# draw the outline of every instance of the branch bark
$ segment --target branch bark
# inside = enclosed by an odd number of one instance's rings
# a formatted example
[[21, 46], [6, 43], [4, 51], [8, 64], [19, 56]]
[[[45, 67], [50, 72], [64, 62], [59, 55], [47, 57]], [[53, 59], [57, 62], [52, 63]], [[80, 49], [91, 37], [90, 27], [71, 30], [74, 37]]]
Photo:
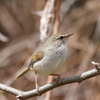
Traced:
[[[78, 82], [78, 83], [82, 82], [82, 81], [90, 78], [96, 76], [100, 74], [100, 69], [98, 64], [98, 69], [94, 69], [83, 73], [81, 74], [76, 75], [64, 78], [62, 78], [61, 83], [61, 85], [59, 85], [59, 84], [56, 80], [55, 78], [54, 81], [39, 88], [41, 94], [42, 94], [57, 87], [67, 84]], [[36, 96], [38, 96], [38, 93], [37, 95], [36, 89], [29, 91], [24, 92], [11, 87], [5, 85], [0, 83], [0, 90], [7, 92], [16, 96], [21, 99], [26, 99]], [[94, 65], [97, 63], [93, 63]]]

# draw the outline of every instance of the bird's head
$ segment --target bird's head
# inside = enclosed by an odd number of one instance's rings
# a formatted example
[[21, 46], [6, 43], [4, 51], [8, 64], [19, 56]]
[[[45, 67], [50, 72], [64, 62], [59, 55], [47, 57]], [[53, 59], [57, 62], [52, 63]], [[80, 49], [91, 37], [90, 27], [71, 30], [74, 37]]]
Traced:
[[74, 33], [65, 34], [63, 33], [59, 33], [57, 34], [52, 35], [49, 39], [48, 37], [48, 39], [45, 43], [44, 46], [48, 47], [46, 46], [50, 47], [54, 46], [57, 47], [61, 45], [62, 44], [66, 44], [68, 38], [74, 34]]

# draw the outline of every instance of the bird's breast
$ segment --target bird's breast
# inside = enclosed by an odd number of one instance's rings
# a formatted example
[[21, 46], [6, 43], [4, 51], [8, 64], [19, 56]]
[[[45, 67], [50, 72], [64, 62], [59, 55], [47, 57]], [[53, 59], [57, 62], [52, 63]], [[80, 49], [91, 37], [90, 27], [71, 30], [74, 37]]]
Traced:
[[63, 45], [59, 47], [60, 48], [45, 50], [45, 51], [43, 59], [42, 59], [39, 61], [35, 63], [34, 62], [33, 68], [36, 73], [44, 75], [48, 75], [52, 74], [58, 70], [64, 63], [66, 59], [67, 55], [67, 46]]

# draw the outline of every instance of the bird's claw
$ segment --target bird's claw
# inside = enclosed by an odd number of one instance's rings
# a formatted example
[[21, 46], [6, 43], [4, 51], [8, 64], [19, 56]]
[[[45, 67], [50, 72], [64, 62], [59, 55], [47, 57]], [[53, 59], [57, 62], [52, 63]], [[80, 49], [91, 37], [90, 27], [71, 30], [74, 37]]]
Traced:
[[58, 77], [53, 79], [53, 81], [55, 81], [59, 83], [60, 86], [61, 84], [61, 75], [58, 75]]

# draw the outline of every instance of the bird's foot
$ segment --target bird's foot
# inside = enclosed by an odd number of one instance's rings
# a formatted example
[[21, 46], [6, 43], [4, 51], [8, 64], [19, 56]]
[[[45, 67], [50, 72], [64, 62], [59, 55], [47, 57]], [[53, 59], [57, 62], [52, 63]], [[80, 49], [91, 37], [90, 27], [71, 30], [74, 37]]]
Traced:
[[62, 79], [60, 74], [50, 74], [54, 76], [58, 76], [56, 79], [55, 77], [53, 81], [55, 81], [59, 83], [60, 86], [61, 82], [61, 78]]

